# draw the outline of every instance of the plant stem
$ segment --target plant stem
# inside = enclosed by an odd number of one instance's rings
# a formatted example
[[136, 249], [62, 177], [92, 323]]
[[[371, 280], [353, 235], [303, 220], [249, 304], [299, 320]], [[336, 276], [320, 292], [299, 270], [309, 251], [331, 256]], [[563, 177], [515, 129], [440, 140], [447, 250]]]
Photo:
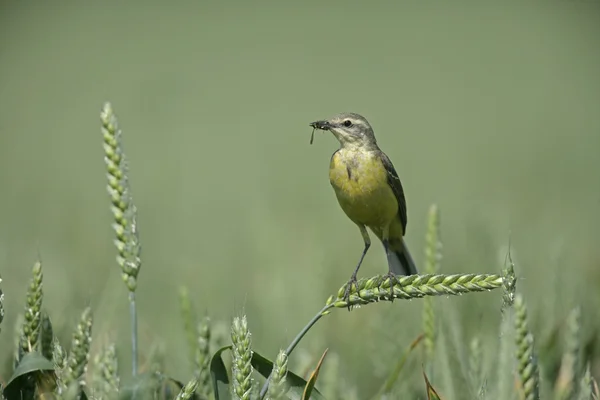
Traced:
[[130, 309], [131, 327], [132, 353], [132, 372], [133, 376], [137, 375], [138, 363], [138, 354], [137, 331], [137, 311], [135, 299], [135, 292], [131, 291], [129, 294]]
[[[285, 351], [285, 353], [288, 357], [298, 344], [301, 340], [317, 321], [322, 318], [325, 314], [327, 310], [334, 307], [332, 303], [323, 307], [307, 324], [297, 335], [290, 344]], [[273, 372], [273, 370], [267, 379], [260, 392], [259, 399], [262, 400], [266, 394], [271, 376]]]

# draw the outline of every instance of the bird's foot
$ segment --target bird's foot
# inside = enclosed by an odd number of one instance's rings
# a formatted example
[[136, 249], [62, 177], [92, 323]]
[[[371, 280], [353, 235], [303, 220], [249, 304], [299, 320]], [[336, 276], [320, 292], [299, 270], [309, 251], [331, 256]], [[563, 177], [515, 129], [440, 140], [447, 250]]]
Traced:
[[389, 281], [389, 288], [390, 292], [389, 295], [389, 299], [392, 303], [394, 299], [393, 292], [393, 288], [396, 283], [399, 283], [399, 280], [397, 276], [390, 270], [385, 276]]
[[344, 301], [348, 303], [348, 311], [350, 311], [351, 307], [349, 303], [349, 298], [351, 290], [353, 285], [358, 289], [357, 279], [355, 275], [352, 275], [352, 276], [349, 280], [346, 285], [345, 293], [343, 299]]

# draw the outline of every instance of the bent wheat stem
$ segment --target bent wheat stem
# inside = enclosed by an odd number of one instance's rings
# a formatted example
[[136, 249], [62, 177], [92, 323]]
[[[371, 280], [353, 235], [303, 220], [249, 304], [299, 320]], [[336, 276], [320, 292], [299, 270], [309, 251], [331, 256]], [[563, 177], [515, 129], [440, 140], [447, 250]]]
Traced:
[[[365, 278], [358, 280], [357, 284], [352, 286], [347, 301], [345, 298], [346, 284], [339, 289], [336, 295], [332, 295], [327, 299], [326, 304], [309, 322], [294, 339], [285, 352], [289, 356], [299, 342], [319, 319], [330, 312], [330, 308], [346, 308], [350, 306], [362, 305], [382, 301], [390, 301], [394, 299], [404, 299], [419, 298], [427, 296], [454, 295], [495, 289], [502, 285], [502, 277], [494, 274], [464, 274], [448, 275], [438, 274], [436, 275], [417, 275], [398, 277], [392, 284], [390, 289], [390, 278], [385, 275], [380, 275], [370, 278]], [[273, 370], [260, 391], [259, 399], [264, 399]]]
[[[312, 327], [320, 319], [327, 314], [329, 309], [335, 307], [331, 304], [326, 304], [308, 323], [297, 335], [290, 344], [285, 351], [285, 353], [288, 357], [295, 348], [300, 341]], [[271, 373], [262, 388], [259, 395], [259, 399], [263, 399], [267, 391], [271, 377], [273, 374], [273, 369]]]

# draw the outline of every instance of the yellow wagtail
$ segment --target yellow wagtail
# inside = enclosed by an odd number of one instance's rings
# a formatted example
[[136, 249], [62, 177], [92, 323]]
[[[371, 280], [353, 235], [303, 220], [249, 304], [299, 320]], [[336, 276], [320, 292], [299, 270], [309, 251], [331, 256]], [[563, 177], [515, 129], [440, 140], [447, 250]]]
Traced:
[[364, 117], [355, 113], [341, 113], [329, 119], [309, 123], [313, 128], [331, 132], [340, 141], [340, 147], [331, 157], [329, 171], [329, 179], [341, 207], [345, 213], [358, 227], [364, 241], [364, 249], [357, 265], [346, 287], [345, 298], [348, 298], [351, 287], [357, 283], [357, 273], [371, 244], [367, 227], [380, 239], [386, 252], [389, 270], [390, 287], [397, 280], [396, 275], [408, 275], [417, 274], [417, 269], [404, 241], [403, 237], [406, 231], [407, 219], [406, 203], [402, 184], [392, 163], [385, 153], [379, 149], [372, 127]]

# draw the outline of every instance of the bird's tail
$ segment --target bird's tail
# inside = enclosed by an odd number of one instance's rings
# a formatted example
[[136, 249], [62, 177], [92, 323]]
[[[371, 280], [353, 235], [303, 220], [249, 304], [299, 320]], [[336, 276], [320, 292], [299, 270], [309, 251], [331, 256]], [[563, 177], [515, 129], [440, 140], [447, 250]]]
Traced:
[[394, 241], [390, 247], [390, 253], [388, 257], [388, 262], [393, 273], [397, 275], [416, 275], [418, 272], [414, 261], [408, 249], [404, 240], [401, 239], [397, 241]]

